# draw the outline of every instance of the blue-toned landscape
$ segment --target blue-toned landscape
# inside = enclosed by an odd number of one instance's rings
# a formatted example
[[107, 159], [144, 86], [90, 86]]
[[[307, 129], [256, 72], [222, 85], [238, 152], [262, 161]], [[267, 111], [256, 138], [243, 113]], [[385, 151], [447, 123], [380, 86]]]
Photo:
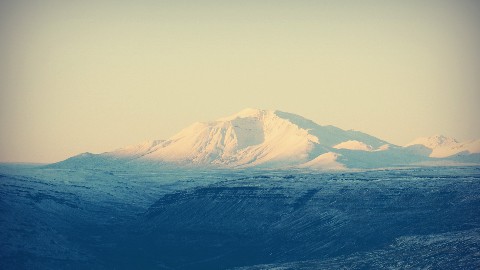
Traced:
[[114, 1], [0, 0], [0, 270], [120, 270], [271, 270], [480, 269], [480, 0], [374, 1], [286, 1], [260, 0], [230, 1], [208, 0]]
[[363, 171], [321, 172], [242, 170], [114, 170], [103, 169], [91, 170], [54, 169], [47, 166], [15, 165], [1, 165], [0, 173], [0, 269], [479, 269], [480, 262], [480, 167], [428, 167]]

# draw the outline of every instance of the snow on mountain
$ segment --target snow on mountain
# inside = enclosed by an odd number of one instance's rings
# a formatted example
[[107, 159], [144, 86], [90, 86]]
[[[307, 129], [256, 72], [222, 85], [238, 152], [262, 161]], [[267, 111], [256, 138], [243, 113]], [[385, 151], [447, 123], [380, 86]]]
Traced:
[[298, 168], [318, 169], [325, 170], [340, 170], [345, 169], [345, 165], [337, 161], [337, 160], [340, 155], [340, 154], [335, 153], [331, 152], [327, 152], [329, 153], [322, 154], [312, 160], [298, 166]]
[[392, 145], [388, 144], [383, 144], [385, 145], [382, 145], [375, 150], [376, 151], [384, 151], [389, 150]]
[[127, 157], [139, 157], [148, 153], [151, 149], [165, 141], [163, 140], [155, 140], [151, 141], [146, 141], [140, 144], [136, 145], [129, 146], [122, 148], [116, 150], [107, 154], [114, 156]]
[[[387, 142], [357, 131], [347, 131], [331, 126], [321, 126], [300, 116], [280, 111], [252, 109], [248, 108], [228, 117], [224, 117], [208, 123], [195, 123], [167, 140], [149, 149], [138, 159], [150, 161], [159, 161], [181, 165], [190, 165], [228, 167], [289, 167], [303, 164], [307, 167], [320, 167], [331, 168], [334, 160], [332, 156], [321, 156], [331, 151], [335, 145], [346, 145], [356, 142], [356, 150], [363, 150], [370, 151], [375, 147], [385, 146]], [[332, 162], [325, 162], [329, 157]]]
[[350, 141], [343, 142], [332, 147], [338, 149], [359, 150], [366, 151], [372, 151], [372, 146], [365, 144], [365, 143], [354, 140], [348, 140]]
[[[260, 168], [295, 168], [332, 170], [350, 168], [373, 168], [409, 165], [428, 161], [428, 154], [432, 157], [443, 157], [456, 153], [480, 153], [480, 140], [461, 144], [452, 139], [441, 136], [419, 139], [404, 147], [394, 145], [370, 135], [355, 130], [345, 130], [332, 126], [323, 126], [298, 115], [280, 111], [247, 108], [235, 114], [205, 123], [197, 122], [182, 130], [167, 140], [148, 141], [138, 145], [130, 146], [106, 153], [97, 155], [89, 154], [76, 156], [59, 163], [59, 166], [95, 166], [99, 164], [110, 166], [121, 164], [133, 164], [137, 165], [152, 164], [160, 166], [190, 167], [241, 168], [253, 167]], [[471, 161], [470, 157], [461, 161]], [[474, 157], [473, 162], [480, 158]]]
[[318, 138], [310, 134], [306, 129], [302, 128], [279, 116], [273, 111], [253, 109], [246, 109], [234, 115], [219, 119], [213, 122], [205, 123], [196, 123], [178, 133], [168, 140], [154, 148], [141, 159], [165, 161], [169, 162], [195, 164], [210, 164], [235, 166], [252, 166], [267, 163], [280, 163], [287, 165], [308, 160], [310, 150], [318, 143]]
[[454, 138], [448, 137], [441, 135], [433, 135], [435, 136], [426, 137], [422, 137], [418, 138], [411, 142], [406, 145], [406, 146], [417, 145], [423, 145], [427, 147], [432, 149], [442, 147], [446, 147], [458, 144], [458, 143]]
[[441, 135], [434, 135], [434, 136], [418, 138], [406, 145], [405, 147], [409, 147], [417, 145], [420, 145], [430, 149], [431, 150], [430, 157], [439, 158], [449, 157], [454, 155], [461, 154], [473, 154], [480, 153], [480, 140], [475, 140], [464, 142], [459, 142], [453, 138], [448, 137]]

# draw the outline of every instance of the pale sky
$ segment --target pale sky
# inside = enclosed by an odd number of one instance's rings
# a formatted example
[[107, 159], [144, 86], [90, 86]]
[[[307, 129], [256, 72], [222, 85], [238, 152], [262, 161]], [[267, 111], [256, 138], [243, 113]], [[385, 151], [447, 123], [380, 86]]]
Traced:
[[201, 1], [53, 1], [1, 0], [0, 8], [0, 162], [55, 162], [83, 152], [99, 153], [151, 139], [166, 139], [196, 121], [208, 121], [232, 114], [246, 107], [281, 110], [301, 115], [323, 125], [331, 124], [341, 128], [359, 130], [401, 146], [417, 137], [441, 134], [464, 140], [480, 138], [480, 68], [480, 1], [323, 1]]

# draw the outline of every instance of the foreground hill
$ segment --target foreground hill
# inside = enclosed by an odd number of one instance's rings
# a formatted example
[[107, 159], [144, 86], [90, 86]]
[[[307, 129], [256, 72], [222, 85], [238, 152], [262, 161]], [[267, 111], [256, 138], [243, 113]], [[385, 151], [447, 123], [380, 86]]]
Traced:
[[0, 270], [43, 269], [167, 269], [190, 270], [257, 269], [480, 269], [480, 182], [479, 167], [438, 167], [380, 170], [330, 172], [256, 171], [251, 170], [194, 172], [181, 169], [174, 171], [127, 171], [61, 170], [36, 167], [4, 166], [0, 166]]

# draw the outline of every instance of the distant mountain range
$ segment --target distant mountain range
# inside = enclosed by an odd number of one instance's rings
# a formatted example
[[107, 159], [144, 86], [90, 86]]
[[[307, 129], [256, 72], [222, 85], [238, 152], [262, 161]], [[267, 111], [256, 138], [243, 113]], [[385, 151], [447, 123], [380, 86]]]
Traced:
[[186, 128], [167, 140], [150, 141], [101, 154], [84, 153], [49, 166], [60, 168], [75, 168], [80, 167], [95, 168], [135, 166], [142, 166], [196, 168], [253, 168], [278, 169], [333, 170], [395, 167], [425, 165], [447, 165], [480, 164], [480, 140], [461, 143], [453, 139], [439, 135], [417, 139], [405, 146], [398, 146], [362, 132], [351, 130], [345, 130], [332, 126], [323, 126], [298, 115], [280, 111], [253, 109], [248, 108], [230, 116], [206, 123], [197, 122]]

